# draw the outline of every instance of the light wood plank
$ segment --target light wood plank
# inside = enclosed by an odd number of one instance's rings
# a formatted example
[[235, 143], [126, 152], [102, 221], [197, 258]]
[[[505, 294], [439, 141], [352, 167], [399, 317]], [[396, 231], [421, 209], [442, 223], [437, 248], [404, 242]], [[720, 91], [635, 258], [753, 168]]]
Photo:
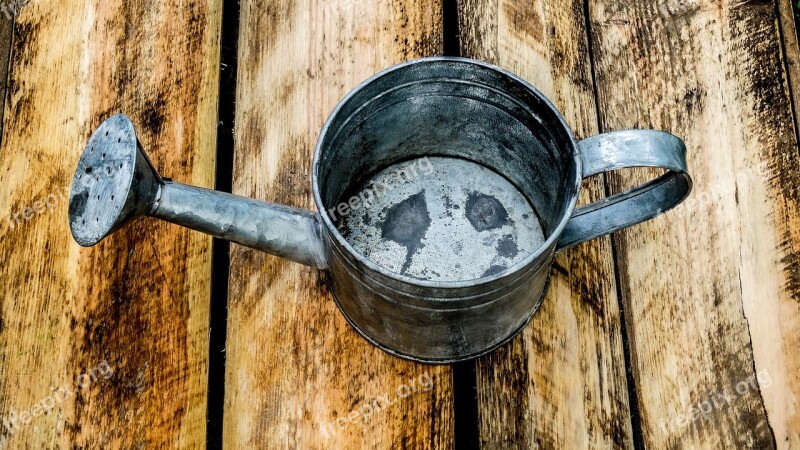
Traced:
[[[610, 241], [607, 237], [576, 247], [557, 257], [548, 292], [541, 309], [523, 333], [509, 345], [477, 362], [480, 432], [482, 448], [630, 448], [633, 444], [618, 303]], [[498, 0], [467, 0], [460, 9], [463, 55], [488, 60], [524, 77], [550, 98], [561, 111], [580, 139], [597, 134], [598, 128], [583, 5], [581, 1], [560, 2], [548, 0], [525, 2]], [[593, 201], [603, 197], [603, 177], [597, 177], [584, 183], [581, 202]]]
[[[208, 186], [213, 185], [215, 152], [220, 4], [214, 1], [142, 0], [33, 1], [20, 14], [16, 29], [0, 159], [0, 262], [3, 274], [0, 278], [0, 420], [16, 413], [20, 424], [12, 433], [5, 425], [0, 426], [0, 444], [16, 448], [127, 448], [200, 447], [204, 445], [207, 383], [210, 238], [177, 227], [148, 220], [140, 221], [92, 249], [81, 249], [71, 238], [67, 221], [67, 194], [76, 163], [86, 141], [101, 121], [114, 112], [125, 112], [133, 118], [143, 144], [159, 170], [180, 181]], [[5, 218], [49, 199], [51, 206], [12, 226]], [[97, 378], [79, 389], [82, 374]], [[70, 393], [59, 397], [52, 392], [62, 386]], [[23, 420], [26, 411], [38, 416]]]
[[[224, 439], [227, 448], [450, 448], [454, 437], [450, 367], [418, 365], [390, 356], [367, 343], [351, 329], [337, 309], [326, 285], [326, 278], [318, 271], [234, 245], [231, 254]], [[242, 4], [237, 96], [234, 193], [299, 207], [313, 208], [310, 184], [312, 150], [327, 115], [348, 91], [378, 70], [411, 58], [436, 54], [441, 48], [441, 4], [437, 1], [382, 0], [377, 2], [244, 0]], [[433, 388], [398, 399], [397, 388], [428, 376]], [[397, 403], [369, 413], [368, 406], [385, 395]]]
[[[685, 138], [695, 189], [689, 201], [676, 211], [618, 235], [619, 267], [645, 444], [653, 448], [791, 448], [800, 447], [800, 359], [797, 351], [800, 340], [800, 166], [778, 30], [777, 5], [770, 1], [657, 1], [591, 0], [590, 11], [603, 129], [649, 127], [667, 130]], [[643, 179], [641, 173], [625, 173], [610, 177], [614, 192]]]

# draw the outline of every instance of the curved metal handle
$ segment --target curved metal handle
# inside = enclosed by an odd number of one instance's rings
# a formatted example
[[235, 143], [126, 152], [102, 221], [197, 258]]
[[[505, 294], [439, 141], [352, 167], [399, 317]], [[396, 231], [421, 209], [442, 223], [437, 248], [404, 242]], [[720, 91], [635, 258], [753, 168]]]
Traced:
[[629, 130], [606, 133], [589, 138], [578, 143], [583, 162], [583, 178], [600, 173], [623, 168], [640, 167], [655, 167], [668, 169], [667, 173], [643, 185], [576, 209], [561, 236], [557, 247], [560, 251], [578, 244], [649, 220], [678, 205], [688, 196], [692, 188], [692, 180], [688, 173], [685, 156], [686, 149], [682, 140], [669, 133], [650, 130]]

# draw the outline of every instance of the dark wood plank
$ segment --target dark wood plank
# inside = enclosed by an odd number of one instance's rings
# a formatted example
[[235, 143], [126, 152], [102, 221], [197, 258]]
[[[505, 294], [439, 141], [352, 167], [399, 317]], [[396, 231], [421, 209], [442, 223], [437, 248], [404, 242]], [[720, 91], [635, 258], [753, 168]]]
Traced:
[[218, 79], [220, 4], [214, 1], [185, 2], [174, 0], [90, 0], [73, 2], [35, 1], [24, 8], [17, 20], [0, 157], [0, 259], [3, 275], [0, 279], [0, 418], [8, 419], [0, 428], [0, 444], [18, 448], [129, 448], [198, 447], [204, 446], [207, 384], [210, 238], [173, 226], [144, 219], [92, 249], [81, 249], [71, 238], [67, 221], [68, 189], [78, 157], [94, 128], [111, 113], [124, 112], [133, 117], [143, 144], [159, 170], [182, 182], [208, 186], [213, 185]]
[[[654, 448], [793, 448], [800, 445], [800, 359], [797, 352], [800, 336], [800, 165], [778, 29], [777, 5], [770, 1], [659, 1], [591, 0], [589, 4], [602, 128], [606, 130], [643, 127], [668, 130], [685, 139], [695, 189], [691, 198], [677, 210], [616, 236], [619, 253], [618, 266], [645, 445]], [[628, 172], [609, 177], [613, 192], [642, 181], [647, 174]]]
[[[349, 326], [336, 307], [323, 275], [315, 270], [238, 246], [232, 246], [228, 332], [224, 443], [231, 448], [451, 448], [454, 434], [451, 372], [448, 366], [424, 366], [395, 358], [370, 345]], [[310, 180], [313, 147], [328, 113], [349, 90], [378, 70], [411, 58], [435, 54], [441, 50], [441, 4], [437, 1], [382, 0], [377, 2], [244, 0], [241, 11], [234, 175], [234, 193], [298, 207], [313, 208]], [[414, 379], [431, 386], [405, 398], [397, 398], [397, 389]], [[397, 403], [370, 411], [373, 401], [385, 396]]]
[[800, 18], [800, 8], [791, 0], [776, 0], [779, 9], [780, 29], [784, 60], [786, 68], [790, 91], [793, 101], [793, 109], [795, 120], [795, 127], [798, 128], [798, 105], [800, 101], [800, 46], [798, 43], [798, 24], [797, 22]]
[[[509, 345], [477, 362], [480, 434], [482, 448], [629, 448], [633, 445], [620, 320], [610, 241], [607, 237], [574, 248], [557, 257], [548, 293], [541, 309], [523, 333]], [[598, 126], [583, 6], [581, 1], [558, 2], [547, 0], [524, 2], [497, 0], [468, 0], [460, 5], [462, 48], [465, 56], [488, 60], [522, 76], [548, 96], [563, 113], [579, 138], [597, 134]], [[602, 176], [584, 183], [581, 202], [593, 201], [603, 197], [604, 188]]]
[[[0, 111], [5, 111], [4, 106], [7, 92], [8, 72], [10, 64], [11, 51], [13, 36], [15, 16], [11, 15], [9, 11], [9, 14], [0, 14]], [[0, 135], [2, 135], [2, 120], [0, 120]]]

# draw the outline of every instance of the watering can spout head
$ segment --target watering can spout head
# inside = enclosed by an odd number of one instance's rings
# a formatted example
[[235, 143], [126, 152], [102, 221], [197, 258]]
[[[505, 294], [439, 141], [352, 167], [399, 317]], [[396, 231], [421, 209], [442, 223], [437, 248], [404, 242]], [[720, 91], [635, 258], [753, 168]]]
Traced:
[[90, 139], [81, 156], [74, 176], [70, 194], [69, 213], [70, 228], [76, 243], [86, 247], [93, 246], [112, 233], [139, 217], [147, 215], [298, 262], [323, 269], [328, 268], [326, 247], [318, 214], [305, 210], [283, 206], [175, 182], [160, 177], [141, 147], [130, 119], [124, 115], [115, 115], [104, 121]]
[[93, 246], [112, 233], [138, 217], [149, 214], [155, 207], [163, 182], [139, 144], [132, 122], [126, 115], [118, 114], [106, 119], [92, 136], [83, 151], [74, 174], [69, 199], [69, 219], [71, 232], [76, 242], [85, 247]]

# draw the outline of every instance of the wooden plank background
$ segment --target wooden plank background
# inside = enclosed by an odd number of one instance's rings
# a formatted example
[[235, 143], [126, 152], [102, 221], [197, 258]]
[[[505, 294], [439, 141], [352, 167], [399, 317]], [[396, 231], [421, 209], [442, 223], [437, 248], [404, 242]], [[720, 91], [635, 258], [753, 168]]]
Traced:
[[[487, 448], [537, 447], [552, 448], [627, 448], [633, 445], [619, 310], [610, 239], [602, 238], [569, 250], [557, 258], [543, 306], [523, 333], [510, 344], [477, 361], [479, 404], [480, 445]], [[520, 75], [542, 91], [562, 112], [579, 139], [597, 134], [598, 126], [583, 6], [582, 1], [549, 1], [534, 2], [469, 0], [462, 4], [460, 15], [463, 55], [492, 62]], [[597, 177], [584, 183], [580, 202], [585, 203], [604, 197], [603, 178]]]
[[[453, 409], [450, 368], [446, 366], [426, 366], [401, 360], [376, 349], [357, 334], [340, 314], [319, 271], [239, 246], [232, 246], [228, 326], [224, 446], [231, 448], [449, 448], [454, 444]], [[377, 71], [410, 58], [434, 55], [442, 50], [441, 4], [436, 1], [395, 1], [359, 2], [244, 0], [241, 9], [234, 176], [234, 193], [299, 207], [313, 208], [311, 188], [311, 162], [316, 139], [328, 114], [348, 91]], [[398, 399], [397, 388], [427, 375], [435, 387]], [[368, 408], [374, 400], [386, 396], [397, 404], [371, 413]]]
[[[0, 15], [0, 78], [4, 88], [0, 175], [0, 448], [195, 448], [218, 443], [235, 448], [800, 448], [800, 161], [797, 132], [800, 73], [796, 27], [790, 1], [698, 0], [530, 0], [379, 0], [375, 2], [244, 0], [240, 4], [218, 0], [30, 0], [12, 21]], [[208, 188], [232, 175], [234, 193], [300, 207], [312, 207], [310, 180], [312, 150], [324, 120], [343, 95], [374, 72], [407, 59], [444, 53], [488, 60], [527, 78], [556, 103], [579, 138], [624, 128], [658, 128], [685, 138], [695, 191], [684, 206], [644, 225], [573, 248], [557, 258], [543, 309], [512, 343], [477, 361], [454, 366], [420, 365], [389, 356], [360, 339], [336, 309], [322, 273], [235, 245], [231, 246], [228, 289], [211, 292], [211, 239], [175, 226], [144, 219], [92, 249], [80, 249], [69, 236], [65, 195], [78, 155], [93, 129], [110, 114], [123, 111], [133, 118], [143, 144], [162, 175]], [[632, 170], [586, 180], [581, 202], [593, 201], [652, 177], [653, 171]], [[236, 110], [234, 148], [217, 147], [218, 107], [227, 102]], [[228, 304], [227, 335], [209, 338], [210, 299]], [[220, 81], [221, 47], [238, 58], [237, 82]], [[380, 410], [367, 408], [375, 399], [395, 398], [398, 387], [431, 386]], [[223, 14], [239, 27], [238, 46], [223, 34]], [[217, 154], [231, 150], [234, 164], [214, 174]], [[209, 360], [209, 348], [224, 348], [226, 361]], [[224, 362], [224, 380], [207, 376]], [[225, 399], [219, 410], [208, 405], [212, 395]]]
[[[147, 221], [138, 222], [94, 249], [80, 249], [71, 238], [67, 218], [67, 190], [79, 155], [94, 128], [111, 113], [125, 111], [138, 125], [139, 136], [159, 170], [181, 181], [210, 186], [214, 173], [220, 6], [217, 2], [145, 1], [118, 0], [47, 1], [30, 2], [17, 16], [10, 62], [10, 75], [0, 155], [0, 214], [3, 218], [0, 251], [0, 416], [0, 443], [11, 448], [118, 448], [201, 447], [205, 440], [210, 239], [174, 226]], [[4, 218], [34, 208], [34, 212], [13, 227]]]
[[[629, 2], [622, 0], [600, 0], [589, 5], [601, 122], [603, 130], [637, 127], [668, 129], [686, 140], [695, 189], [691, 200], [678, 211], [616, 235], [618, 268], [645, 445], [652, 447], [757, 448], [800, 446], [798, 340], [800, 256], [800, 162], [778, 30], [777, 8], [773, 2]], [[642, 178], [624, 173], [610, 176], [613, 192]], [[692, 409], [713, 401], [711, 413], [693, 418]]]

